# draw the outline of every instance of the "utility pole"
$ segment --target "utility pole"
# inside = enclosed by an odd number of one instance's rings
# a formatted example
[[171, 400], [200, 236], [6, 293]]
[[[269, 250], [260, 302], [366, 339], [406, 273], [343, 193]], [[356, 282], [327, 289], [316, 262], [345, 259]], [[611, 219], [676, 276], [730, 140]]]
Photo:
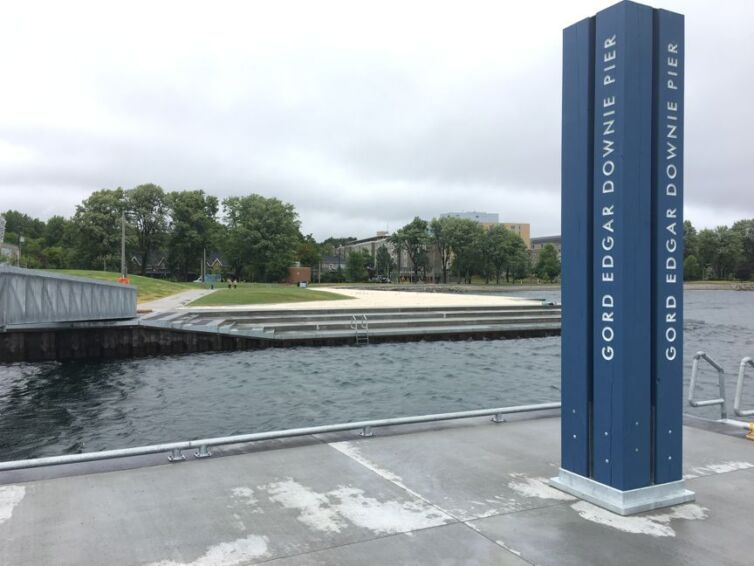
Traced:
[[205, 283], [206, 279], [205, 280], [206, 272], [206, 248], [207, 247], [203, 248], [203, 257], [201, 269], [201, 280], [203, 284]]
[[127, 279], [127, 269], [125, 249], [126, 230], [125, 227], [125, 212], [123, 209], [121, 220], [121, 276], [123, 279]]

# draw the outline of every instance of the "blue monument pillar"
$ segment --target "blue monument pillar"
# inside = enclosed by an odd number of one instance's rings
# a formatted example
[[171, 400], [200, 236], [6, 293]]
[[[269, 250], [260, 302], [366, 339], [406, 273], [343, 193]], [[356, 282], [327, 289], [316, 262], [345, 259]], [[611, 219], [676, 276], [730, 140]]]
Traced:
[[684, 16], [625, 1], [564, 29], [562, 153], [562, 462], [559, 476], [551, 481], [554, 486], [620, 514], [634, 513], [693, 500], [693, 493], [685, 489], [681, 473], [682, 454], [683, 246], [683, 108]]

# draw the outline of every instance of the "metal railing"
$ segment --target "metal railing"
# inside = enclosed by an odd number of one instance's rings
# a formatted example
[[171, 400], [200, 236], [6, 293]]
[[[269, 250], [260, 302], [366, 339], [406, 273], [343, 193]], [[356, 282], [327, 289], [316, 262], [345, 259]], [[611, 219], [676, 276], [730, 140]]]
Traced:
[[169, 454], [168, 459], [172, 462], [185, 460], [182, 450], [196, 449], [194, 458], [203, 458], [211, 456], [210, 447], [223, 445], [249, 443], [260, 441], [346, 431], [359, 430], [362, 436], [371, 436], [373, 428], [444, 421], [485, 416], [492, 416], [492, 422], [504, 422], [502, 415], [508, 414], [555, 410], [561, 407], [561, 402], [551, 402], [498, 408], [372, 420], [247, 434], [176, 442], [95, 452], [0, 462], [0, 471], [41, 467], [147, 455], [165, 452]]
[[748, 365], [754, 368], [754, 359], [750, 357], [745, 357], [741, 360], [740, 364], [734, 402], [734, 411], [737, 416], [746, 417], [754, 415], [754, 409], [746, 410], [741, 409], [742, 400], [746, 366]]
[[[698, 351], [693, 358], [692, 369], [688, 394], [688, 402], [693, 408], [720, 405], [721, 407], [721, 419], [727, 419], [727, 413], [725, 387], [725, 373], [723, 368], [703, 351]], [[704, 400], [696, 400], [694, 396], [697, 380], [698, 369], [700, 360], [704, 360], [718, 372], [718, 380], [719, 398]]]

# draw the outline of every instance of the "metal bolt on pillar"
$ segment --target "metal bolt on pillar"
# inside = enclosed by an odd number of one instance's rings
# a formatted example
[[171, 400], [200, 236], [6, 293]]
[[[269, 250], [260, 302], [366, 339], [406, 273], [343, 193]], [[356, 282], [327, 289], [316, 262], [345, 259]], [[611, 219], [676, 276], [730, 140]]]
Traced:
[[496, 413], [491, 419], [492, 422], [497, 423], [502, 423], [506, 422], [501, 413]]

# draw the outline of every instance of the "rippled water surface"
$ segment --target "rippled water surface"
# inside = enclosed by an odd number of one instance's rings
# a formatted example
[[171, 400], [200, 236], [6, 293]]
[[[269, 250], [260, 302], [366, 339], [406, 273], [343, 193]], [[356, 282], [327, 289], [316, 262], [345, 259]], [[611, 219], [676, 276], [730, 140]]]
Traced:
[[[95, 363], [63, 363], [0, 365], [0, 449], [4, 460], [131, 446], [191, 438], [224, 435], [384, 417], [419, 414], [559, 400], [559, 337], [509, 341], [428, 342], [346, 347], [278, 349], [262, 351], [202, 354]], [[754, 355], [754, 293], [727, 291], [695, 291], [686, 293], [685, 350], [689, 375], [691, 354], [704, 348], [724, 366], [728, 374], [728, 396], [732, 398], [738, 361], [745, 355]], [[717, 396], [712, 371], [703, 373], [700, 395]], [[558, 301], [557, 291], [518, 293]], [[715, 417], [715, 409], [707, 409], [699, 414]]]

